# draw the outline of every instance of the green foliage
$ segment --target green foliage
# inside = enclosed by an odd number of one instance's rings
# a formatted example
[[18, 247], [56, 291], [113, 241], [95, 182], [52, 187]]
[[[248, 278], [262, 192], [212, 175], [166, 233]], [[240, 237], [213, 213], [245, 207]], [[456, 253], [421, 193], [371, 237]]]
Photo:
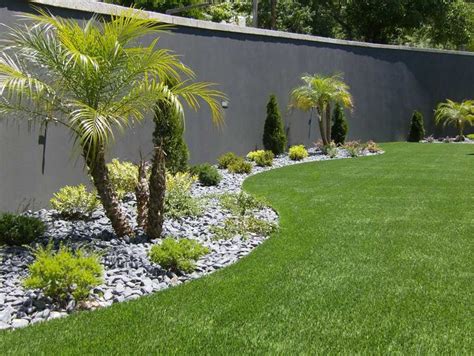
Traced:
[[218, 158], [218, 167], [222, 169], [227, 169], [229, 165], [236, 161], [240, 159], [240, 157], [236, 155], [236, 154], [232, 152], [229, 152], [222, 155]]
[[244, 216], [240, 215], [240, 216], [228, 218], [224, 221], [224, 227], [216, 226], [212, 227], [211, 231], [214, 235], [214, 239], [218, 240], [221, 239], [230, 239], [239, 236], [245, 239], [249, 237], [252, 234], [263, 236], [268, 236], [277, 229], [276, 225], [267, 221], [250, 216]]
[[205, 186], [214, 186], [218, 185], [222, 178], [222, 177], [218, 170], [213, 166], [207, 163], [205, 164], [197, 165], [191, 168], [191, 172], [196, 175], [197, 175], [200, 183]]
[[228, 169], [229, 172], [239, 174], [247, 174], [251, 173], [252, 169], [252, 165], [250, 162], [246, 162], [243, 158], [239, 157], [238, 158], [238, 159], [229, 164]]
[[32, 242], [43, 235], [46, 230], [45, 224], [37, 218], [7, 213], [2, 213], [0, 216], [0, 245], [2, 244], [16, 246], [27, 244]]
[[138, 166], [130, 162], [122, 161], [117, 160], [119, 159], [112, 159], [112, 161], [106, 165], [109, 173], [109, 178], [119, 199], [123, 198], [125, 194], [130, 193], [134, 193], [138, 182]]
[[338, 145], [344, 145], [345, 141], [348, 131], [348, 125], [343, 107], [337, 102], [333, 112], [333, 119], [332, 117], [333, 124], [331, 132], [331, 140], [335, 142]]
[[422, 140], [424, 138], [425, 134], [423, 116], [419, 111], [414, 111], [411, 121], [410, 128], [407, 141], [412, 142], [418, 142]]
[[164, 209], [167, 216], [171, 218], [178, 219], [189, 216], [196, 216], [202, 214], [202, 207], [199, 200], [191, 196], [190, 190], [193, 184], [196, 180], [196, 177], [186, 172], [182, 173], [179, 172], [174, 175], [168, 172], [166, 175], [166, 188]]
[[184, 139], [184, 126], [182, 118], [176, 114], [172, 107], [167, 102], [161, 101], [156, 105], [154, 118], [155, 128], [153, 134], [153, 141], [155, 145], [162, 144], [165, 154], [165, 158], [166, 168], [173, 173], [186, 171], [188, 167], [189, 151]]
[[95, 193], [88, 192], [86, 187], [82, 184], [75, 186], [66, 186], [62, 188], [56, 193], [54, 193], [53, 197], [50, 201], [51, 206], [60, 214], [64, 217], [73, 219], [77, 219], [86, 217], [89, 215], [100, 206], [100, 202]]
[[443, 124], [443, 126], [452, 125], [456, 127], [459, 131], [459, 135], [462, 139], [464, 133], [464, 129], [467, 124], [474, 125], [474, 100], [466, 100], [460, 103], [448, 99], [446, 102], [438, 104], [438, 105], [435, 111], [435, 124]]
[[474, 140], [474, 134], [470, 134], [466, 135], [467, 138], [471, 140]]
[[[297, 33], [310, 34], [313, 32], [313, 17], [317, 17], [314, 10], [312, 9], [311, 4], [296, 0], [278, 0], [276, 3], [276, 17], [275, 30]], [[270, 29], [271, 27], [271, 0], [259, 0], [258, 15], [259, 27]], [[324, 35], [328, 35], [326, 32]]]
[[274, 153], [272, 151], [256, 150], [257, 151], [252, 151], [247, 154], [247, 158], [250, 160], [255, 162], [257, 166], [265, 167], [266, 166], [272, 166], [274, 157]]
[[225, 193], [219, 196], [219, 201], [220, 205], [225, 209], [229, 210], [235, 214], [244, 215], [248, 212], [254, 210], [264, 208], [266, 205], [266, 203], [260, 199], [258, 199], [251, 195], [245, 192], [238, 193]]
[[[116, 4], [126, 6], [135, 6], [136, 8], [164, 13], [168, 10], [173, 9], [180, 8], [188, 6], [200, 4], [201, 2], [198, 0], [105, 0], [104, 2]], [[195, 8], [180, 12], [178, 15], [184, 17], [189, 17], [199, 19], [205, 19], [204, 10], [199, 8]]]
[[152, 262], [159, 264], [162, 268], [174, 271], [192, 272], [195, 268], [195, 261], [210, 252], [208, 248], [203, 246], [195, 240], [185, 239], [176, 240], [172, 238], [165, 238], [161, 244], [157, 244], [152, 247], [149, 253], [149, 257]]
[[103, 269], [99, 261], [99, 256], [92, 254], [88, 254], [80, 249], [74, 252], [67, 248], [62, 246], [57, 252], [54, 252], [51, 244], [45, 248], [41, 247], [35, 251], [35, 260], [29, 267], [29, 275], [24, 281], [25, 288], [41, 289], [45, 295], [61, 302], [66, 301], [68, 296], [72, 295], [77, 302], [86, 299], [89, 295], [90, 289], [102, 283]]
[[264, 126], [263, 140], [263, 144], [265, 149], [271, 151], [274, 155], [278, 155], [284, 153], [286, 148], [287, 140], [282, 121], [281, 116], [276, 97], [275, 95], [271, 95], [269, 101], [267, 105], [267, 115]]
[[307, 157], [308, 157], [308, 152], [304, 146], [305, 145], [295, 145], [289, 148], [289, 158], [292, 160], [301, 160]]
[[337, 156], [338, 152], [337, 146], [335, 142], [333, 141], [332, 140], [329, 144], [322, 147], [322, 152], [327, 155], [331, 158], [335, 158]]
[[348, 141], [350, 142], [346, 142], [344, 146], [342, 147], [346, 150], [350, 157], [357, 157], [361, 155], [364, 148], [359, 141]]

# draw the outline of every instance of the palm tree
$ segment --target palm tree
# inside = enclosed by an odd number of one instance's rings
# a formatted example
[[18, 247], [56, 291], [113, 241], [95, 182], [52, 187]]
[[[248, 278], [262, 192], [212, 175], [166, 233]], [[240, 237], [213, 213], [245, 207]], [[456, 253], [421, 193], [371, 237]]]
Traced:
[[451, 125], [455, 126], [459, 131], [459, 139], [464, 140], [464, 128], [466, 124], [472, 125], [474, 122], [474, 100], [466, 100], [460, 103], [447, 99], [447, 101], [438, 105], [435, 111], [435, 123], [438, 124], [443, 123], [444, 126]]
[[[39, 9], [39, 14], [26, 15], [34, 24], [11, 30], [9, 41], [0, 54], [0, 113], [12, 119], [43, 124], [52, 123], [61, 125], [69, 130], [78, 152], [84, 157], [85, 164], [99, 195], [108, 218], [118, 236], [131, 235], [133, 232], [110, 181], [105, 159], [105, 155], [116, 133], [124, 130], [144, 118], [145, 114], [153, 110], [153, 105], [158, 101], [168, 101], [178, 113], [183, 113], [181, 104], [173, 93], [164, 83], [170, 80], [178, 82], [177, 93], [194, 108], [198, 107], [199, 88], [203, 89], [205, 98], [210, 83], [188, 84], [188, 80], [193, 78], [193, 72], [181, 63], [177, 56], [164, 49], [157, 49], [157, 38], [145, 47], [136, 41], [146, 35], [155, 35], [165, 30], [165, 26], [159, 25], [153, 20], [141, 18], [136, 10], [128, 10], [119, 16], [113, 16], [109, 19], [94, 18], [80, 25], [74, 20], [58, 18]], [[219, 111], [212, 102], [214, 120], [218, 122], [221, 118]], [[184, 82], [180, 78], [183, 74], [188, 77]]]
[[329, 144], [331, 139], [331, 107], [334, 103], [338, 103], [347, 108], [352, 108], [353, 104], [352, 97], [349, 91], [349, 87], [343, 82], [341, 74], [336, 74], [331, 76], [311, 75], [306, 74], [301, 77], [304, 83], [303, 85], [294, 89], [290, 95], [290, 106], [305, 111], [316, 110], [319, 115], [319, 126], [321, 138], [324, 145]]

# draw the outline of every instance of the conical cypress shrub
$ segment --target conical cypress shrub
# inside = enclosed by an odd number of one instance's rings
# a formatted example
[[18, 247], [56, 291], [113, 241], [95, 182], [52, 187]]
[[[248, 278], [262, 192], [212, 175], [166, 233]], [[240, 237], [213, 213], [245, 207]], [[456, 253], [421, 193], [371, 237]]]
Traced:
[[410, 142], [418, 142], [424, 138], [425, 134], [423, 116], [420, 112], [416, 111], [414, 111], [411, 121], [409, 134], [407, 140]]
[[335, 143], [339, 145], [344, 145], [348, 130], [348, 125], [343, 107], [337, 103], [333, 111], [333, 119], [332, 117], [333, 124], [331, 132], [331, 140], [335, 142]]
[[275, 95], [271, 95], [269, 101], [267, 105], [267, 115], [264, 126], [263, 141], [263, 145], [265, 149], [272, 151], [276, 155], [282, 154], [286, 150], [287, 139], [284, 130], [283, 124]]
[[155, 124], [155, 129], [153, 135], [153, 141], [155, 145], [162, 145], [165, 155], [165, 162], [167, 170], [173, 173], [186, 171], [188, 167], [189, 151], [183, 137], [184, 131], [184, 126], [182, 120], [174, 112], [167, 102], [159, 102], [156, 107], [154, 120]]

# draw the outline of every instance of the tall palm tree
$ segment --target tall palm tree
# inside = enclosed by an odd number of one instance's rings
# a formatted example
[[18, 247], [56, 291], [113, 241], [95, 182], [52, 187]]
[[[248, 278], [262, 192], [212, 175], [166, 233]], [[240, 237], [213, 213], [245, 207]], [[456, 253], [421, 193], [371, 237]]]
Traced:
[[319, 117], [319, 126], [321, 138], [325, 146], [331, 142], [331, 106], [336, 103], [340, 104], [344, 107], [349, 108], [353, 108], [353, 101], [352, 96], [349, 91], [349, 87], [343, 82], [341, 73], [330, 76], [314, 75], [305, 74], [301, 78], [304, 84], [292, 90], [290, 97], [290, 106], [305, 111], [316, 110]]
[[460, 103], [447, 99], [447, 101], [438, 105], [435, 111], [435, 123], [438, 124], [442, 123], [444, 126], [451, 125], [455, 126], [459, 131], [459, 137], [462, 141], [464, 138], [464, 127], [468, 124], [474, 124], [474, 100], [466, 100]]
[[[74, 20], [58, 18], [42, 10], [26, 17], [35, 23], [11, 30], [9, 41], [0, 54], [0, 114], [11, 119], [61, 125], [68, 129], [78, 151], [84, 158], [85, 164], [100, 197], [107, 216], [118, 236], [129, 235], [133, 232], [110, 181], [105, 159], [105, 155], [116, 133], [124, 130], [144, 118], [145, 114], [153, 110], [153, 105], [158, 101], [168, 101], [178, 113], [182, 113], [183, 109], [173, 93], [164, 83], [171, 80], [181, 84], [177, 86], [177, 93], [194, 108], [198, 108], [199, 87], [204, 90], [212, 84], [202, 83], [200, 87], [194, 83], [188, 85], [188, 80], [193, 78], [193, 72], [181, 63], [177, 56], [164, 49], [157, 49], [158, 38], [145, 47], [136, 41], [146, 35], [155, 35], [166, 30], [165, 26], [159, 25], [153, 20], [140, 17], [139, 12], [132, 9], [108, 19], [94, 18], [81, 25]], [[213, 102], [213, 118], [217, 123], [222, 119]], [[188, 76], [185, 81], [181, 80], [182, 75]]]

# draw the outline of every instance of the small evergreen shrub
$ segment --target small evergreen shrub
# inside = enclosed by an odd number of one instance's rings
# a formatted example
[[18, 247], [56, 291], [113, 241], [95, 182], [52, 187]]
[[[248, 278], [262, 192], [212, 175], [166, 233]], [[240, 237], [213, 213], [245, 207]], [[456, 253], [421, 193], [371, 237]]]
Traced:
[[344, 146], [342, 147], [346, 150], [350, 157], [357, 157], [361, 155], [364, 148], [363, 147], [360, 143], [359, 141], [348, 141], [350, 142], [346, 142]]
[[157, 244], [152, 247], [149, 253], [149, 257], [152, 262], [160, 265], [162, 268], [174, 271], [192, 272], [195, 268], [195, 261], [210, 252], [208, 248], [203, 246], [197, 241], [189, 239], [184, 239], [176, 240], [172, 238], [165, 238], [161, 244]]
[[45, 224], [40, 220], [36, 218], [8, 213], [0, 214], [0, 244], [15, 246], [29, 244], [43, 235], [46, 230]]
[[154, 119], [155, 125], [155, 129], [153, 133], [153, 141], [155, 145], [161, 144], [165, 153], [165, 163], [168, 170], [173, 173], [184, 172], [188, 169], [189, 151], [184, 139], [184, 124], [180, 117], [175, 113], [170, 104], [164, 101], [160, 101], [155, 108], [155, 115]]
[[215, 167], [211, 165], [206, 163], [192, 167], [191, 172], [196, 175], [197, 175], [200, 183], [205, 186], [214, 186], [218, 185], [222, 178], [221, 174], [219, 172]]
[[301, 160], [307, 157], [308, 157], [308, 152], [304, 146], [305, 145], [296, 145], [289, 148], [289, 158], [292, 160]]
[[239, 159], [232, 162], [228, 167], [228, 171], [232, 173], [241, 174], [247, 174], [251, 173], [252, 169], [252, 165], [250, 162], [246, 162], [243, 158], [239, 157]]
[[423, 116], [420, 112], [416, 111], [414, 111], [411, 121], [410, 128], [407, 141], [412, 142], [418, 142], [424, 139], [425, 133], [424, 125]]
[[343, 107], [338, 103], [335, 107], [333, 113], [332, 122], [333, 120], [333, 125], [331, 131], [331, 140], [335, 142], [336, 145], [344, 145], [348, 131], [348, 125]]
[[112, 184], [116, 193], [118, 198], [121, 199], [128, 193], [134, 193], [136, 187], [138, 183], [138, 166], [130, 162], [124, 161], [120, 161], [117, 159], [112, 159], [112, 161], [106, 165], [109, 172], [109, 177]]
[[238, 193], [225, 193], [219, 196], [219, 201], [220, 205], [225, 209], [229, 210], [235, 214], [244, 215], [248, 212], [256, 209], [260, 209], [266, 207], [266, 203], [260, 199], [258, 199], [251, 195], [245, 192]]
[[240, 159], [242, 159], [234, 153], [233, 152], [229, 152], [222, 155], [218, 158], [218, 167], [222, 169], [227, 169], [229, 165]]
[[278, 155], [284, 153], [286, 148], [287, 140], [283, 125], [283, 124], [275, 95], [271, 95], [269, 101], [267, 105], [267, 115], [264, 126], [263, 141], [263, 145], [265, 149], [271, 151], [274, 155]]
[[188, 216], [199, 216], [202, 212], [202, 207], [199, 200], [193, 197], [190, 192], [192, 185], [196, 180], [196, 177], [188, 173], [180, 173], [172, 174], [167, 171], [166, 178], [166, 188], [164, 209], [167, 216], [171, 218], [177, 219]]
[[35, 260], [29, 267], [29, 275], [24, 281], [24, 287], [34, 289], [41, 289], [45, 295], [59, 302], [65, 302], [70, 294], [77, 301], [87, 299], [92, 288], [99, 285], [103, 282], [103, 269], [99, 261], [99, 256], [92, 254], [87, 254], [82, 250], [78, 249], [75, 253], [63, 246], [55, 253], [52, 249], [52, 244], [45, 248], [42, 247], [35, 251]]
[[268, 236], [277, 229], [276, 225], [267, 221], [250, 216], [239, 216], [228, 218], [224, 221], [224, 226], [212, 226], [211, 231], [214, 235], [214, 240], [229, 239], [240, 236], [245, 239], [249, 237], [251, 234], [263, 236]]
[[255, 160], [256, 165], [261, 167], [272, 166], [273, 164], [274, 155], [272, 151], [264, 151], [264, 153], [256, 157]]
[[88, 192], [86, 187], [82, 184], [75, 186], [66, 186], [62, 188], [56, 193], [54, 193], [53, 197], [50, 201], [51, 206], [62, 216], [66, 218], [75, 219], [84, 218], [88, 216], [100, 206], [100, 202], [95, 193]]

